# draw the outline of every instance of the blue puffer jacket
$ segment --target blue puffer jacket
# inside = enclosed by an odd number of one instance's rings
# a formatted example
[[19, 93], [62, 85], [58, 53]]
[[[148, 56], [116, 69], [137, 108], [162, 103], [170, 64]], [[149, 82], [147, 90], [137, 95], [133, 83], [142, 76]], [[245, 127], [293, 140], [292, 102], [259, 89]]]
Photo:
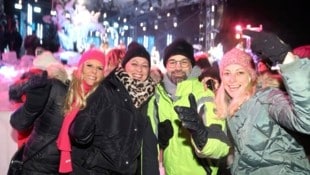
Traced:
[[284, 83], [288, 94], [275, 88], [268, 88], [257, 91], [255, 95], [242, 105], [237, 113], [228, 119], [228, 124], [235, 142], [235, 157], [231, 171], [233, 175], [297, 175], [310, 175], [310, 165], [303, 148], [287, 130], [296, 131], [310, 135], [310, 61], [305, 59], [303, 60], [298, 60], [292, 63], [280, 66]]

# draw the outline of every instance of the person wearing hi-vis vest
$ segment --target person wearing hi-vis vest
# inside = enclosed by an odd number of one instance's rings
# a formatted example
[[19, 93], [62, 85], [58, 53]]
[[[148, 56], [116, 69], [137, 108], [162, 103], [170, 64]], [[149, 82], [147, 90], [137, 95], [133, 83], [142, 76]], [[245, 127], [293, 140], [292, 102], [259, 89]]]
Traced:
[[155, 94], [150, 101], [148, 105], [148, 114], [152, 120], [153, 131], [157, 134], [159, 146], [159, 159], [160, 163], [163, 167], [159, 168], [167, 175], [187, 175], [191, 174], [196, 175], [216, 175], [218, 171], [219, 160], [228, 154], [230, 146], [226, 133], [226, 129], [225, 120], [218, 119], [214, 112], [214, 101], [213, 103], [214, 93], [210, 90], [205, 90], [203, 84], [198, 80], [201, 70], [195, 64], [193, 46], [184, 39], [180, 38], [175, 40], [165, 48], [164, 53], [163, 61], [166, 71], [162, 81], [156, 87]]

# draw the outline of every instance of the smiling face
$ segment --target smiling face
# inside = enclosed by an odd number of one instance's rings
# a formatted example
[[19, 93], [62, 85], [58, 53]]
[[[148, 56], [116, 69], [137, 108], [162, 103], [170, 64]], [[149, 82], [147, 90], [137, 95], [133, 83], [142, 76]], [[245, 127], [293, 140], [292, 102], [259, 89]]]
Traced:
[[104, 67], [102, 64], [102, 63], [95, 59], [90, 59], [86, 61], [85, 61], [84, 65], [83, 63], [82, 76], [84, 81], [87, 85], [92, 86], [97, 83], [102, 79], [103, 79], [104, 75]]
[[132, 79], [140, 80], [141, 81], [145, 81], [147, 78], [149, 74], [150, 69], [148, 60], [142, 57], [136, 57], [132, 58], [127, 62], [125, 66], [125, 70]]
[[170, 57], [167, 62], [166, 67], [167, 74], [170, 80], [175, 84], [184, 80], [187, 79], [187, 78], [190, 73], [192, 69], [192, 66], [190, 60], [186, 57], [182, 55], [174, 55]]
[[237, 64], [232, 64], [225, 67], [222, 73], [222, 82], [225, 90], [231, 98], [233, 98], [237, 97], [241, 94], [247, 91], [247, 86], [248, 88], [250, 81], [251, 83], [251, 77], [248, 71], [243, 67]]

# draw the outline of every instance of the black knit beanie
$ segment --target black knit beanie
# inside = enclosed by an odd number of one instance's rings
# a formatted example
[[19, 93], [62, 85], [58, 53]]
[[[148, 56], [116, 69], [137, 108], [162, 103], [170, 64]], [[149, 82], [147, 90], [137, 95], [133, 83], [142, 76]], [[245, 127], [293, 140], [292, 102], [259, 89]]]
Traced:
[[134, 41], [130, 43], [128, 47], [124, 57], [122, 61], [122, 64], [121, 64], [123, 68], [124, 68], [127, 62], [134, 57], [142, 57], [144, 58], [148, 61], [149, 65], [150, 68], [150, 55], [143, 45], [141, 45], [138, 43]]
[[163, 61], [165, 68], [167, 63], [167, 62], [170, 57], [176, 55], [182, 55], [188, 58], [191, 62], [192, 66], [194, 66], [195, 65], [194, 52], [193, 46], [184, 39], [180, 38], [181, 39], [177, 39], [171, 43], [171, 44], [166, 47], [164, 51], [164, 56]]

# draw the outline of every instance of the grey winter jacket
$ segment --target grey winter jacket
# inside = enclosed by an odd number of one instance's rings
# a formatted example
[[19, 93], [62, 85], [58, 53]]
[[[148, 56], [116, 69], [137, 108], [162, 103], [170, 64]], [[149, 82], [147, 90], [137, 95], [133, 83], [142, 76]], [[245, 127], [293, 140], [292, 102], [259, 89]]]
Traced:
[[307, 134], [310, 134], [310, 61], [306, 59], [301, 59], [289, 64], [280, 66], [282, 76], [287, 92], [287, 93], [275, 88], [267, 88], [259, 90], [248, 101], [244, 103], [233, 117], [229, 117], [228, 121], [228, 125], [235, 143], [235, 158], [231, 168], [232, 175], [310, 175], [310, 165], [303, 148], [288, 131], [295, 131]]

